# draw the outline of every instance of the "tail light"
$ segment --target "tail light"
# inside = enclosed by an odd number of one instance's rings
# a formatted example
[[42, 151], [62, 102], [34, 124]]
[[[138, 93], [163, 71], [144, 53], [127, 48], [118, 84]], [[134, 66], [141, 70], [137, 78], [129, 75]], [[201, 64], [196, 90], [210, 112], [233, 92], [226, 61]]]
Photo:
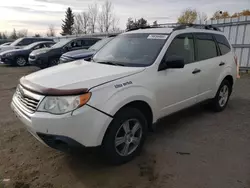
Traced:
[[239, 65], [237, 56], [235, 54], [234, 59], [237, 69], [237, 78], [240, 78], [239, 69]]

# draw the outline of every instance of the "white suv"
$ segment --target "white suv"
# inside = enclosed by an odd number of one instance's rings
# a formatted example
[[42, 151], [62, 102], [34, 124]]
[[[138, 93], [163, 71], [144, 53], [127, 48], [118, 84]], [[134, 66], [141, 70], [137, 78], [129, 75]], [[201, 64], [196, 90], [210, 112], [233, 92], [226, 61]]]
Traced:
[[154, 28], [140, 29], [126, 32], [116, 37], [98, 52], [94, 56], [92, 62], [82, 60], [45, 69], [21, 78], [11, 104], [12, 108], [17, 116], [26, 126], [29, 132], [41, 142], [53, 148], [64, 151], [75, 146], [95, 147], [99, 146], [105, 157], [111, 162], [117, 164], [129, 161], [139, 153], [143, 145], [148, 130], [161, 118], [168, 115], [201, 102], [209, 100], [215, 111], [222, 111], [226, 106], [236, 80], [237, 70], [237, 64], [231, 46], [223, 33], [212, 27], [199, 28], [198, 27], [181, 27], [173, 28]]

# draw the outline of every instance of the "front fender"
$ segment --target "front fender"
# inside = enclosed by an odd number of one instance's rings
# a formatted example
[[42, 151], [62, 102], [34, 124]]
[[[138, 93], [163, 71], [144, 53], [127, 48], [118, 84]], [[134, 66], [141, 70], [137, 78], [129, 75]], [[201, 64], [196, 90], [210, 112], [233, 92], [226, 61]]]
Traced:
[[88, 104], [97, 108], [100, 110], [113, 116], [124, 106], [129, 103], [135, 101], [143, 101], [147, 103], [151, 108], [153, 115], [153, 121], [154, 123], [157, 119], [157, 110], [158, 112], [157, 106], [156, 99], [153, 93], [151, 92], [147, 89], [143, 87], [133, 85], [135, 86], [126, 87], [116, 90], [114, 89], [112, 92], [108, 91], [110, 89], [104, 90], [101, 92], [93, 92], [92, 95], [91, 99]]
[[[155, 96], [150, 91], [145, 88], [139, 86], [135, 86], [125, 87], [121, 89], [114, 89], [114, 87], [110, 85], [111, 86], [100, 88], [94, 91], [92, 91], [92, 95], [90, 100], [88, 103], [89, 105], [94, 107], [112, 116], [114, 116], [122, 107], [131, 102], [136, 101], [143, 101], [147, 103], [151, 108], [153, 115], [153, 124], [157, 119], [157, 113], [158, 109], [157, 108]], [[101, 130], [99, 135], [98, 138], [98, 143], [102, 144], [101, 143], [103, 139], [107, 129], [109, 125], [104, 124], [106, 125], [100, 125]]]

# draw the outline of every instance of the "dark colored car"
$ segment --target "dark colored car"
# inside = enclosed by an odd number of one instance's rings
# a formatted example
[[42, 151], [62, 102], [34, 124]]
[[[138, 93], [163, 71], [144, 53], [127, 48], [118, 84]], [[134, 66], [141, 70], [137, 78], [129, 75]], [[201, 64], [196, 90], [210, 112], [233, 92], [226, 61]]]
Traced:
[[65, 63], [80, 59], [85, 59], [83, 60], [89, 61], [96, 52], [104, 46], [115, 37], [109, 37], [104, 39], [103, 39], [99, 41], [92, 46], [88, 49], [83, 49], [70, 52], [68, 52], [62, 55], [60, 59], [60, 63]]
[[40, 49], [43, 48], [48, 48], [55, 44], [55, 42], [49, 41], [44, 41], [40, 42], [36, 42], [29, 45], [21, 49], [17, 49], [5, 51], [1, 53], [0, 54], [0, 61], [4, 63], [4, 64], [8, 64], [21, 66], [25, 66], [28, 62], [28, 58], [30, 53], [34, 50]]
[[39, 50], [36, 50], [31, 53], [29, 57], [29, 63], [38, 67], [43, 68], [44, 68], [56, 65], [59, 63], [59, 58], [60, 60], [61, 55], [67, 52], [82, 49], [87, 49], [101, 39], [99, 38], [88, 38], [84, 37], [86, 38], [77, 38], [65, 39], [57, 43], [53, 46], [50, 48], [43, 49]]

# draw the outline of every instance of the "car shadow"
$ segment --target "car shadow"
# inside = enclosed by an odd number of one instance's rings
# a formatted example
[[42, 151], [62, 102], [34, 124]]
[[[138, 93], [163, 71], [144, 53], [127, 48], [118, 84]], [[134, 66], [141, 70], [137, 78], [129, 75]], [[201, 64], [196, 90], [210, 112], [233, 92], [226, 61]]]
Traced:
[[89, 187], [118, 187], [125, 188], [134, 186], [133, 182], [137, 182], [139, 184], [138, 176], [151, 183], [158, 178], [154, 171], [154, 166], [156, 163], [154, 156], [147, 147], [152, 148], [152, 143], [159, 138], [166, 137], [181, 129], [184, 124], [190, 122], [194, 121], [197, 117], [201, 118], [204, 113], [213, 113], [208, 110], [202, 105], [197, 105], [169, 116], [161, 120], [157, 123], [156, 128], [154, 132], [149, 134], [147, 141], [141, 154], [137, 158], [130, 162], [126, 164], [118, 166], [113, 166], [109, 164], [106, 164], [102, 157], [101, 152], [94, 150], [83, 150], [73, 155], [70, 155], [65, 158], [66, 162], [74, 175], [75, 175], [84, 186]]

